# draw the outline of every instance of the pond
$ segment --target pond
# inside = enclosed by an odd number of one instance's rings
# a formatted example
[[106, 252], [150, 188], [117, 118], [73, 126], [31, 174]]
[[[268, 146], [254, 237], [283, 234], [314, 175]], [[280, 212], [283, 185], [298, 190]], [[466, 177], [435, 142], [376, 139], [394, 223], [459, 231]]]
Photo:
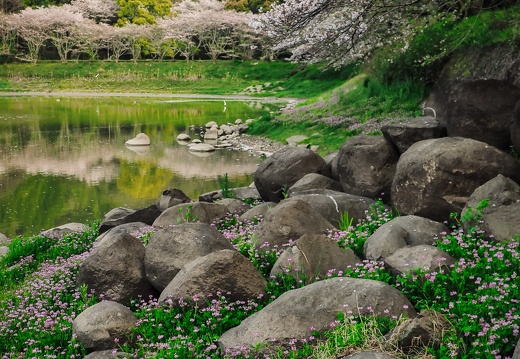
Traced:
[[[0, 97], [0, 232], [10, 237], [36, 234], [40, 231], [71, 222], [87, 223], [101, 219], [110, 210], [117, 207], [136, 209], [143, 208], [156, 202], [163, 190], [170, 188], [179, 188], [196, 201], [199, 195], [219, 188], [219, 178], [227, 174], [231, 185], [235, 187], [249, 185], [260, 159], [247, 151], [218, 150], [207, 156], [196, 155], [175, 140], [179, 133], [188, 133], [192, 138], [199, 138], [199, 127], [210, 121], [222, 124], [240, 119], [255, 118], [275, 109], [275, 105], [254, 101], [246, 102], [215, 100], [206, 100], [106, 97]], [[126, 147], [125, 142], [141, 132], [147, 134], [151, 140], [150, 147]]]

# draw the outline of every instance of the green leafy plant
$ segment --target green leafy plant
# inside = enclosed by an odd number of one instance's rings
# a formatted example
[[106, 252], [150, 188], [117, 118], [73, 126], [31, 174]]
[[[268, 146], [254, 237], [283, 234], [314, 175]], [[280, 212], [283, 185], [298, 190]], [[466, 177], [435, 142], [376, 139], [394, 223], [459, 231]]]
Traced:
[[222, 196], [224, 198], [236, 198], [236, 196], [232, 189], [230, 182], [229, 177], [227, 173], [226, 172], [223, 176], [219, 176], [218, 178], [218, 182], [221, 190]]

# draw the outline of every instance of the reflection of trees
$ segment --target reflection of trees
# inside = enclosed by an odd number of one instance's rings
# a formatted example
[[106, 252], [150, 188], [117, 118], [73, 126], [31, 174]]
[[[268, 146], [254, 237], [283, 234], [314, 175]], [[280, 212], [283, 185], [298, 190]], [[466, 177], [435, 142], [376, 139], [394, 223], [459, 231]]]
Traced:
[[[73, 221], [86, 222], [95, 219], [101, 219], [108, 210], [116, 206], [117, 200], [106, 195], [109, 191], [109, 183], [101, 183], [96, 187], [86, 186], [84, 182], [65, 177], [40, 175], [30, 176], [25, 175], [22, 182], [17, 184], [11, 191], [3, 191], [0, 197], [0, 231], [10, 235], [28, 233], [36, 233], [43, 229], [47, 229]], [[4, 176], [12, 176], [17, 174], [12, 173]]]
[[145, 161], [130, 162], [126, 160], [122, 160], [120, 164], [120, 174], [117, 180], [117, 186], [119, 190], [132, 198], [158, 198], [162, 191], [168, 187], [168, 183], [172, 180], [173, 174], [171, 171], [157, 167], [153, 164]]

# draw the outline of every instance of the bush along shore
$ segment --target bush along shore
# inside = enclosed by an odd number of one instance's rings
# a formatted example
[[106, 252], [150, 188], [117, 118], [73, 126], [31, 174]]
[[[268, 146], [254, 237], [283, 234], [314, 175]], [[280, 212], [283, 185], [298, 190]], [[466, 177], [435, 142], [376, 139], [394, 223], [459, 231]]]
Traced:
[[[389, 125], [382, 129], [384, 136], [355, 136], [345, 140], [338, 153], [324, 158], [302, 146], [285, 146], [264, 160], [255, 173], [254, 186], [234, 189], [227, 176], [221, 177], [221, 190], [201, 195], [196, 202], [177, 189], [167, 189], [150, 207], [139, 209], [115, 208], [100, 223], [63, 225], [29, 238], [1, 238], [0, 281], [0, 351], [4, 358], [341, 358], [466, 358], [519, 358], [520, 318], [518, 298], [520, 254], [519, 242], [520, 164], [516, 157], [498, 148], [519, 148], [514, 132], [520, 120], [520, 95], [508, 89], [510, 105], [495, 107], [515, 116], [502, 137], [478, 138], [478, 122], [469, 123], [464, 115], [465, 127], [457, 126], [456, 115], [446, 124], [433, 117], [420, 117], [403, 124]], [[477, 81], [459, 86], [460, 93], [493, 88], [495, 82]], [[474, 95], [457, 98], [458, 114], [464, 113], [461, 101], [479, 101]], [[451, 127], [459, 129], [456, 137], [448, 136]]]

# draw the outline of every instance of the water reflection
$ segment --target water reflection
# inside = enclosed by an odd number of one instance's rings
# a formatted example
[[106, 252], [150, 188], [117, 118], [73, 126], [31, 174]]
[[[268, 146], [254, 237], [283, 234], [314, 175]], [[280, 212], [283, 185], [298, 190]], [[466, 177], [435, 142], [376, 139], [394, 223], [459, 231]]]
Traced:
[[[177, 143], [176, 138], [179, 133], [188, 133], [193, 138], [198, 138], [198, 127], [211, 120], [221, 124], [260, 115], [274, 109], [270, 106], [227, 101], [226, 113], [222, 111], [222, 102], [181, 102], [112, 98], [65, 98], [58, 101], [54, 98], [0, 98], [0, 232], [10, 236], [21, 234], [33, 234], [45, 229], [72, 221], [84, 222], [99, 219], [109, 210], [118, 206], [141, 208], [154, 202], [165, 188], [174, 187], [181, 189], [192, 198], [197, 198], [199, 194], [218, 188], [218, 176], [227, 173], [233, 185], [242, 186], [250, 184], [259, 159], [247, 153], [227, 150], [218, 150], [212, 153], [191, 153], [185, 145]], [[142, 131], [151, 138], [151, 147], [126, 147], [125, 142]]]

